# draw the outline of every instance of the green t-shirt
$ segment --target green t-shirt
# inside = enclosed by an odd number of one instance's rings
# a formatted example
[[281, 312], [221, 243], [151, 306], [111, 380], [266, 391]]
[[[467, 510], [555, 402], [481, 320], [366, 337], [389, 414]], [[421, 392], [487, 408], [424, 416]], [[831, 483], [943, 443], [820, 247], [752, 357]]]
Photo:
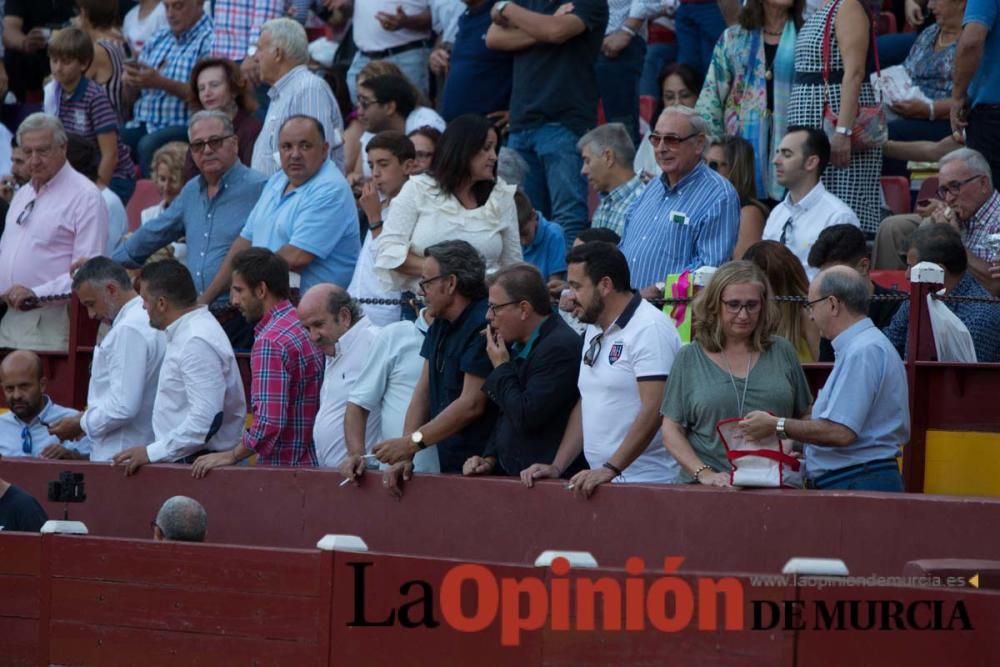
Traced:
[[[769, 349], [763, 353], [750, 373], [748, 388], [744, 379], [735, 377], [736, 390], [728, 373], [715, 364], [697, 343], [685, 344], [677, 354], [671, 370], [661, 408], [661, 414], [677, 423], [686, 430], [689, 443], [704, 463], [719, 471], [730, 471], [725, 448], [716, 430], [717, 422], [739, 416], [737, 390], [741, 401], [746, 386], [745, 414], [757, 409], [786, 417], [800, 417], [812, 402], [809, 386], [795, 350], [786, 339], [775, 336]], [[691, 475], [682, 470], [681, 481], [692, 481]], [[742, 374], [744, 368], [734, 371]]]

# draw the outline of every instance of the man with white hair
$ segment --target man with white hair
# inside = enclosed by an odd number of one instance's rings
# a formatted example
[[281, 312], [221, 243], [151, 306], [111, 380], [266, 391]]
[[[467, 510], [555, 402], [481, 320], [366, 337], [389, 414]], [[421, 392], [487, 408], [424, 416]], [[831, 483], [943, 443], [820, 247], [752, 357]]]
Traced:
[[672, 105], [664, 110], [648, 138], [654, 147], [656, 160], [663, 172], [660, 178], [650, 181], [626, 217], [620, 248], [628, 261], [634, 288], [640, 289], [645, 298], [662, 297], [663, 287], [656, 285], [665, 281], [668, 275], [707, 266], [718, 266], [730, 259], [737, 239], [740, 207], [737, 193], [728, 180], [707, 166], [702, 158], [705, 145], [706, 123], [693, 109]]
[[0, 323], [0, 347], [66, 352], [68, 346], [69, 316], [65, 302], [48, 303], [39, 308], [41, 298], [69, 294], [71, 286], [70, 266], [76, 261], [104, 254], [108, 238], [108, 212], [98, 188], [69, 165], [66, 156], [67, 136], [60, 120], [50, 114], [34, 113], [23, 121], [17, 132], [18, 144], [27, 160], [31, 180], [16, 192], [7, 214], [5, 231], [0, 239], [0, 291], [9, 308]]
[[153, 539], [157, 541], [171, 541], [204, 542], [207, 527], [207, 513], [203, 506], [195, 499], [184, 496], [174, 496], [165, 501], [158, 512], [153, 525]]
[[262, 27], [255, 56], [261, 80], [272, 87], [268, 92], [270, 101], [263, 127], [255, 143], [251, 164], [253, 169], [269, 177], [281, 168], [278, 141], [279, 132], [286, 119], [294, 115], [305, 115], [316, 119], [322, 124], [324, 137], [330, 148], [330, 159], [343, 171], [344, 163], [343, 120], [333, 94], [326, 82], [308, 69], [308, 43], [304, 28], [292, 19], [280, 18], [266, 22]]
[[621, 237], [627, 212], [642, 193], [644, 184], [633, 168], [636, 150], [627, 128], [623, 123], [608, 123], [590, 131], [581, 138], [577, 145], [583, 164], [581, 172], [600, 197], [600, 201], [592, 216], [591, 226], [609, 228]]

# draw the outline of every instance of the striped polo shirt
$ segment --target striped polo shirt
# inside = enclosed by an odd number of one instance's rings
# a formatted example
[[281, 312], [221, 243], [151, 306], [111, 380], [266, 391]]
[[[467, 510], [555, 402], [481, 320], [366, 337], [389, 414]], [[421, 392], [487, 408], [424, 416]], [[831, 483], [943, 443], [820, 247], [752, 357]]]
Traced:
[[620, 247], [628, 262], [633, 288], [640, 289], [664, 280], [668, 275], [705, 266], [719, 266], [730, 259], [738, 236], [740, 207], [737, 193], [729, 181], [701, 162], [672, 188], [665, 175], [651, 181], [628, 212]]
[[81, 77], [80, 82], [69, 98], [64, 96], [60, 85], [57, 89], [60, 96], [58, 113], [67, 133], [77, 135], [96, 143], [98, 135], [114, 131], [117, 137], [117, 160], [113, 176], [128, 179], [135, 179], [135, 167], [127, 148], [122, 140], [117, 115], [103, 87], [86, 77]]

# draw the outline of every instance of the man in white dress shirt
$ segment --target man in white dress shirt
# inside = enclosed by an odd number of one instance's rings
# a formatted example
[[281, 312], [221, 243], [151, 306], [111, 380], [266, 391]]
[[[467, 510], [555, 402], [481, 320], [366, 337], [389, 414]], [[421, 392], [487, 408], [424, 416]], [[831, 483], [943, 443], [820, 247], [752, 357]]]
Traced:
[[158, 382], [152, 421], [155, 440], [148, 445], [134, 446], [115, 455], [113, 460], [116, 465], [126, 465], [126, 475], [134, 474], [144, 464], [162, 462], [192, 462], [197, 455], [207, 451], [223, 451], [233, 448], [242, 435], [246, 412], [244, 390], [234, 353], [225, 332], [206, 306], [197, 306], [197, 293], [189, 270], [174, 259], [145, 265], [140, 274], [140, 294], [151, 325], [166, 333], [166, 348]]
[[316, 119], [322, 124], [324, 137], [329, 146], [329, 157], [342, 172], [344, 167], [343, 119], [330, 87], [323, 79], [313, 74], [306, 66], [309, 58], [307, 37], [304, 28], [289, 18], [278, 18], [267, 22], [262, 26], [255, 56], [262, 81], [271, 86], [268, 94], [270, 101], [262, 129], [255, 143], [250, 167], [266, 176], [275, 174], [282, 167], [278, 153], [278, 134], [286, 119], [294, 115], [305, 115]]
[[827, 227], [839, 224], [860, 225], [858, 218], [850, 207], [826, 189], [820, 180], [830, 159], [830, 143], [825, 133], [819, 129], [800, 126], [790, 126], [780, 144], [774, 159], [778, 182], [787, 189], [787, 196], [771, 212], [767, 220], [762, 239], [782, 242], [799, 259], [810, 280], [818, 273], [818, 269], [811, 267], [808, 262], [809, 251], [822, 231]]
[[[348, 398], [372, 349], [379, 328], [364, 316], [358, 303], [341, 287], [327, 283], [314, 286], [304, 294], [297, 309], [300, 320], [308, 332], [313, 343], [323, 351], [327, 358], [319, 405], [313, 433], [319, 467], [339, 467], [348, 453], [345, 436], [344, 419]], [[369, 415], [365, 449], [369, 450], [378, 440], [380, 429], [378, 409]]]
[[63, 440], [76, 440], [86, 433], [92, 441], [91, 461], [110, 461], [115, 454], [137, 443], [151, 442], [155, 439], [152, 424], [153, 408], [160, 368], [164, 356], [166, 341], [164, 333], [151, 327], [149, 319], [125, 269], [107, 257], [95, 257], [85, 263], [74, 275], [73, 290], [91, 318], [108, 324], [111, 328], [102, 342], [95, 348], [88, 391], [86, 411], [62, 419], [51, 425], [50, 432]]

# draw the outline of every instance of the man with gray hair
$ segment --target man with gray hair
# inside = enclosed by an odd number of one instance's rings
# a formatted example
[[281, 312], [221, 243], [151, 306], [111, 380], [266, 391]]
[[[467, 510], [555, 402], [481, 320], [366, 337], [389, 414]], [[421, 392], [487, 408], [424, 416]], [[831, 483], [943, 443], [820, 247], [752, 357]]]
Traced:
[[994, 295], [1000, 295], [1000, 272], [995, 271], [990, 263], [1000, 252], [990, 241], [991, 236], [1000, 232], [1000, 194], [995, 189], [989, 164], [980, 152], [963, 147], [946, 154], [939, 162], [937, 198], [923, 204], [915, 215], [892, 216], [883, 221], [876, 238], [873, 262], [875, 268], [902, 268], [904, 264], [902, 258], [908, 245], [908, 240], [918, 226], [937, 223], [950, 225], [960, 233], [968, 258], [968, 269], [976, 280]]
[[867, 316], [869, 297], [867, 280], [851, 267], [839, 265], [821, 271], [811, 283], [806, 308], [822, 336], [832, 341], [836, 356], [833, 370], [817, 397], [809, 419], [794, 419], [758, 411], [751, 411], [740, 424], [748, 438], [758, 440], [774, 436], [804, 443], [806, 488], [903, 492], [904, 488], [896, 459], [910, 435], [907, 379], [902, 361], [891, 343]]
[[609, 228], [621, 237], [624, 229], [626, 214], [631, 206], [643, 192], [644, 184], [634, 170], [635, 147], [627, 129], [623, 123], [608, 123], [592, 130], [583, 136], [577, 144], [583, 163], [581, 172], [599, 196], [600, 202], [592, 217], [591, 226]]
[[207, 528], [207, 513], [202, 505], [195, 499], [184, 496], [174, 496], [165, 501], [158, 512], [153, 525], [153, 540], [160, 541], [204, 542]]
[[271, 86], [267, 96], [271, 99], [263, 126], [254, 146], [251, 167], [266, 176], [271, 176], [281, 168], [279, 149], [279, 132], [286, 119], [294, 115], [304, 115], [317, 119], [323, 127], [323, 135], [329, 147], [329, 156], [340, 170], [344, 169], [343, 119], [333, 94], [326, 82], [308, 69], [308, 43], [304, 28], [292, 19], [280, 18], [263, 23], [255, 54], [261, 80]]
[[[313, 430], [313, 437], [318, 465], [325, 467], [338, 467], [348, 455], [344, 426], [344, 419], [349, 395], [359, 377], [379, 330], [363, 313], [359, 304], [347, 291], [337, 285], [322, 283], [312, 287], [303, 295], [297, 309], [299, 319], [313, 344], [327, 356], [323, 382], [320, 391], [320, 403]], [[366, 449], [370, 450], [379, 431], [379, 410], [374, 410], [370, 418]]]
[[[382, 463], [412, 467], [412, 457], [429, 446], [437, 446], [441, 473], [461, 473], [465, 462], [472, 456], [481, 456], [492, 432], [496, 414], [482, 387], [493, 369], [482, 334], [487, 324], [486, 313], [491, 307], [502, 308], [502, 304], [489, 305], [485, 280], [485, 261], [478, 251], [465, 241], [445, 241], [426, 248], [420, 283], [428, 311], [435, 319], [427, 333], [420, 353], [425, 361], [406, 416], [402, 437], [386, 440], [375, 447], [374, 452]], [[394, 471], [390, 468], [387, 486], [391, 485]]]
[[63, 418], [51, 424], [49, 430], [62, 441], [76, 440], [86, 434], [91, 440], [91, 461], [110, 461], [115, 454], [137, 443], [154, 441], [152, 415], [160, 367], [165, 352], [166, 340], [164, 333], [151, 327], [146, 312], [127, 272], [123, 267], [105, 256], [91, 258], [73, 276], [73, 290], [91, 318], [110, 326], [108, 333], [94, 351], [87, 397], [87, 409], [82, 413]]
[[108, 237], [108, 213], [99, 189], [69, 164], [66, 155], [68, 139], [62, 123], [56, 116], [36, 112], [23, 121], [17, 132], [17, 141], [27, 160], [31, 180], [16, 192], [7, 213], [5, 230], [0, 241], [0, 292], [9, 307], [0, 324], [0, 347], [66, 352], [68, 346], [69, 314], [65, 301], [40, 303], [41, 298], [69, 295], [71, 285], [70, 267], [77, 261], [105, 253]]
[[633, 286], [646, 298], [663, 297], [663, 284], [669, 275], [706, 266], [718, 266], [730, 259], [737, 239], [740, 207], [738, 195], [730, 182], [703, 163], [706, 123], [693, 109], [672, 105], [663, 111], [648, 138], [654, 147], [656, 160], [663, 172], [661, 177], [650, 182], [627, 214], [620, 247], [628, 262]]
[[[200, 175], [188, 181], [170, 206], [158, 216], [143, 225], [114, 251], [113, 259], [128, 268], [139, 268], [155, 251], [186, 236], [188, 251], [186, 263], [190, 270], [200, 298], [218, 273], [228, 252], [260, 197], [266, 178], [241, 163], [238, 158], [238, 142], [228, 115], [219, 111], [200, 111], [191, 117], [188, 131], [191, 153]], [[235, 348], [248, 349], [252, 343], [252, 328], [237, 311], [225, 311], [221, 322]], [[219, 293], [212, 304], [203, 298], [200, 303], [222, 307], [228, 304], [228, 293]]]
[[168, 25], [155, 33], [145, 44], [138, 59], [125, 64], [123, 81], [130, 91], [139, 94], [133, 108], [133, 117], [122, 132], [122, 140], [132, 148], [143, 175], [148, 178], [152, 156], [159, 147], [171, 141], [182, 140], [189, 115], [188, 97], [190, 92], [190, 78], [193, 67], [202, 58], [209, 56], [213, 40], [213, 25], [211, 17], [204, 14], [202, 0], [170, 0], [164, 2]]

